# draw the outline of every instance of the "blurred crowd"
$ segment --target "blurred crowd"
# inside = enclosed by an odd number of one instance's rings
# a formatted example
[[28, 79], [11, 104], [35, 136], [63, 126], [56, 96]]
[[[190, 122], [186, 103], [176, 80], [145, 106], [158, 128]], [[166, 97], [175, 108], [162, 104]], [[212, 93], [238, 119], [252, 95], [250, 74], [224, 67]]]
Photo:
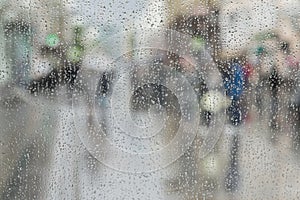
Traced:
[[[96, 91], [101, 103], [103, 113], [108, 100], [112, 93], [116, 77], [123, 72], [113, 65], [119, 59], [120, 53], [126, 52], [124, 57], [133, 63], [135, 57], [132, 52], [138, 48], [143, 47], [144, 37], [151, 37], [146, 33], [142, 33], [143, 29], [154, 28], [162, 32], [169, 28], [189, 37], [173, 38], [169, 35], [161, 41], [174, 53], [159, 48], [147, 63], [151, 67], [133, 70], [130, 78], [134, 92], [131, 101], [133, 110], [147, 111], [152, 104], [162, 105], [177, 124], [178, 116], [182, 115], [176, 96], [163, 85], [146, 84], [139, 87], [145, 79], [155, 80], [161, 83], [165, 82], [169, 71], [182, 73], [191, 85], [197, 97], [201, 112], [201, 125], [214, 128], [214, 117], [220, 112], [225, 115], [226, 120], [225, 124], [235, 132], [230, 135], [230, 151], [225, 164], [228, 168], [224, 173], [225, 190], [234, 192], [238, 187], [238, 161], [239, 129], [234, 129], [257, 120], [265, 120], [270, 130], [270, 141], [280, 142], [282, 133], [291, 135], [290, 149], [298, 150], [300, 143], [300, 72], [299, 68], [300, 54], [299, 13], [292, 11], [284, 13], [288, 6], [300, 8], [299, 2], [291, 1], [284, 5], [279, 1], [264, 5], [258, 4], [262, 16], [266, 19], [251, 28], [251, 17], [256, 18], [248, 10], [255, 9], [255, 5], [244, 1], [238, 1], [234, 6], [231, 2], [224, 3], [216, 1], [195, 1], [164, 3], [153, 1], [145, 2], [145, 4], [130, 6], [114, 10], [111, 5], [103, 5], [96, 3], [89, 5], [84, 5], [78, 2], [56, 1], [46, 3], [39, 1], [17, 1], [11, 2], [2, 0], [0, 4], [0, 73], [1, 109], [3, 110], [0, 119], [5, 127], [5, 113], [16, 104], [21, 104], [24, 98], [42, 96], [50, 99], [58, 96], [60, 88], [66, 87], [68, 99], [75, 93], [86, 93], [93, 96]], [[15, 166], [26, 165], [21, 159], [26, 159], [27, 154], [22, 150], [23, 157], [17, 155], [7, 143], [13, 142], [15, 137], [27, 137], [21, 135], [18, 129], [11, 138], [4, 137], [12, 128], [6, 128], [1, 130], [1, 164], [6, 170], [0, 173], [0, 195], [8, 200], [12, 194], [8, 189], [14, 180]], [[203, 175], [204, 169], [198, 176], [195, 168], [202, 166], [207, 160], [203, 159], [202, 165], [191, 165], [197, 158], [197, 143], [202, 137], [200, 136], [179, 161], [178, 165], [180, 177], [186, 180], [186, 184], [177, 179], [171, 180], [169, 184], [174, 188], [184, 185], [191, 188], [198, 181], [210, 180], [209, 174]], [[145, 8], [135, 20], [127, 13], [136, 11], [135, 6]], [[31, 144], [26, 138], [20, 145], [25, 149]], [[273, 20], [268, 21], [274, 10], [279, 10]], [[100, 119], [105, 124], [109, 118], [103, 114]], [[23, 90], [23, 98], [13, 92]], [[112, 42], [107, 39], [120, 39], [121, 43]], [[94, 16], [96, 7], [102, 14]], [[127, 31], [134, 28], [141, 29], [136, 32]], [[38, 140], [34, 142], [48, 143], [49, 141]], [[85, 9], [92, 9], [91, 13], [86, 13]], [[120, 14], [124, 8], [127, 15]], [[214, 187], [207, 184], [206, 188]], [[43, 144], [41, 148], [48, 149]], [[113, 44], [121, 46], [109, 46]], [[239, 5], [244, 5], [238, 9]], [[259, 21], [259, 16], [255, 21]]]

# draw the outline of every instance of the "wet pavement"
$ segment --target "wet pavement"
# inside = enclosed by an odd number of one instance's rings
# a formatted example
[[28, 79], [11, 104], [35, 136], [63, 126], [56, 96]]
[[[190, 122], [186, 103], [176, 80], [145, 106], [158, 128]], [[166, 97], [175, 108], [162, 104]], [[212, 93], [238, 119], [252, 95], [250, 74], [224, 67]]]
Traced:
[[[16, 177], [21, 176], [19, 183], [12, 187], [15, 191], [10, 192], [8, 197], [3, 199], [12, 199], [9, 197], [24, 197], [25, 193], [20, 191], [27, 191], [27, 197], [42, 197], [40, 199], [163, 199], [300, 199], [300, 154], [291, 148], [292, 140], [288, 133], [292, 131], [287, 123], [281, 131], [277, 132], [275, 139], [271, 139], [273, 136], [268, 125], [268, 119], [261, 117], [253, 108], [249, 122], [236, 128], [226, 123], [216, 147], [216, 151], [199, 160], [200, 164], [196, 174], [181, 175], [188, 172], [181, 168], [192, 168], [191, 163], [184, 163], [190, 159], [180, 159], [167, 167], [152, 173], [128, 173], [116, 170], [100, 162], [89, 153], [79, 138], [74, 124], [72, 106], [67, 106], [62, 103], [50, 109], [52, 113], [51, 119], [56, 117], [57, 123], [48, 129], [48, 139], [34, 139], [34, 134], [25, 140], [15, 141], [20, 143], [19, 148], [23, 145], [32, 143], [37, 145], [27, 155], [25, 150], [25, 157], [29, 160], [25, 171], [19, 170], [14, 173]], [[225, 191], [225, 180], [230, 158], [231, 141], [234, 134], [238, 134], [239, 138], [237, 160], [238, 181], [236, 191], [231, 192]], [[18, 159], [17, 153], [10, 152], [12, 161], [3, 152], [1, 157], [3, 161], [7, 175], [14, 164], [20, 162], [22, 156]], [[41, 119], [50, 117], [42, 113], [47, 111], [31, 107], [27, 107], [31, 112], [36, 111], [35, 115]], [[36, 125], [32, 124], [25, 132], [31, 132], [35, 133], [39, 126], [36, 121]], [[8, 130], [9, 124], [2, 123], [3, 130]], [[2, 187], [8, 189], [8, 183], [1, 181]], [[215, 184], [209, 184], [210, 176]], [[19, 114], [16, 119], [23, 117]], [[19, 153], [24, 151], [16, 149]], [[3, 140], [8, 140], [6, 135]], [[7, 191], [3, 196], [8, 195]], [[116, 158], [107, 156], [111, 159]]]

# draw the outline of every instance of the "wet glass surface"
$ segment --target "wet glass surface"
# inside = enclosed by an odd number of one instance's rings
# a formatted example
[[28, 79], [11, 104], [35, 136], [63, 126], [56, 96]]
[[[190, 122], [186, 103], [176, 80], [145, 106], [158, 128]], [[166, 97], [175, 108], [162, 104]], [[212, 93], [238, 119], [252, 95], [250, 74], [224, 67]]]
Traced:
[[143, 1], [54, 0], [49, 2], [33, 0], [0, 1], [0, 199], [223, 199], [299, 199], [300, 146], [300, 87], [299, 83], [300, 37], [300, 2], [296, 0], [273, 1], [227, 1], [209, 0], [161, 1], [157, 0]]

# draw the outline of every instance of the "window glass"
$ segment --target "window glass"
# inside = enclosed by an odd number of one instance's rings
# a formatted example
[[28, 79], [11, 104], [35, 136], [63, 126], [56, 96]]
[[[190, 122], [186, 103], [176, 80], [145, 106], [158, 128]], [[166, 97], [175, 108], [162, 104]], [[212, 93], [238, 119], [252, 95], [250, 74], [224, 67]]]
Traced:
[[54, 0], [50, 1], [28, 0], [0, 0], [0, 199], [179, 199], [300, 199], [300, 160], [300, 84], [299, 80], [300, 42], [300, 2], [296, 0], [271, 1], [186, 0], [182, 1], [146, 0], [115, 1], [111, 0]]

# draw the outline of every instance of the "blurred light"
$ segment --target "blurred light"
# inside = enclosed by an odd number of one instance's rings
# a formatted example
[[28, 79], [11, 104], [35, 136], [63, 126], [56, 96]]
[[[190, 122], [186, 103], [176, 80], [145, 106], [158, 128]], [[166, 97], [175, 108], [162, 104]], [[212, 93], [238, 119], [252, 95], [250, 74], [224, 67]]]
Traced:
[[60, 41], [59, 36], [56, 34], [50, 34], [46, 36], [46, 45], [48, 45], [50, 47], [54, 47], [58, 46], [58, 45]]

